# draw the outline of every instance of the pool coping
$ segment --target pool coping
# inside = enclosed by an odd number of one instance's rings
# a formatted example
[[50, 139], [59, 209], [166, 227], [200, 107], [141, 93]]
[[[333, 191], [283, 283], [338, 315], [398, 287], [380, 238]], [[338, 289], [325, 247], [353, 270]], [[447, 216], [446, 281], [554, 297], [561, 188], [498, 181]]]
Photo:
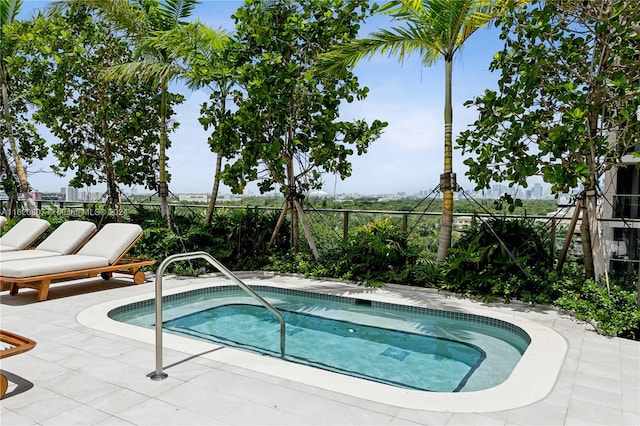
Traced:
[[[467, 307], [456, 307], [461, 312], [490, 317], [509, 322], [525, 330], [531, 338], [531, 343], [509, 378], [500, 385], [481, 391], [450, 393], [427, 392], [402, 388], [337, 373], [276, 358], [166, 333], [163, 333], [163, 347], [193, 356], [197, 356], [351, 396], [403, 408], [445, 412], [478, 413], [499, 411], [521, 407], [537, 402], [548, 395], [556, 382], [568, 349], [567, 341], [559, 333], [544, 325], [514, 315], [497, 312], [489, 308]], [[155, 331], [113, 320], [107, 316], [109, 311], [123, 305], [154, 298], [155, 294], [151, 292], [143, 295], [102, 303], [81, 311], [76, 318], [79, 323], [90, 328], [144, 342], [155, 346]], [[298, 289], [405, 305], [424, 306], [414, 298], [408, 299], [395, 292], [396, 288], [372, 289], [336, 282], [327, 283], [311, 279], [295, 278], [299, 283]], [[164, 291], [163, 296], [207, 287], [229, 285], [229, 279], [214, 276], [195, 280], [191, 283]], [[277, 287], [288, 285], [278, 281], [278, 276], [243, 278], [246, 283]], [[403, 289], [404, 293], [412, 289]]]

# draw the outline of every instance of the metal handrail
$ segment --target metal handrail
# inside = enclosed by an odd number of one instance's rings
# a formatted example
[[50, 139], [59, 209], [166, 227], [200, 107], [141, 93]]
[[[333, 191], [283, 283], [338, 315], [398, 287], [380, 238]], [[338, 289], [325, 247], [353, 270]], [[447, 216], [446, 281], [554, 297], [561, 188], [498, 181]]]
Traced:
[[162, 326], [163, 322], [162, 317], [162, 279], [165, 269], [172, 263], [181, 260], [187, 260], [199, 258], [207, 260], [210, 264], [216, 268], [278, 317], [280, 322], [280, 342], [281, 358], [285, 358], [285, 321], [283, 315], [273, 306], [243, 282], [211, 255], [206, 252], [202, 251], [198, 252], [174, 254], [168, 257], [160, 264], [156, 273], [155, 284], [155, 322], [156, 344], [156, 365], [155, 372], [149, 376], [153, 380], [162, 380], [169, 376], [162, 371]]

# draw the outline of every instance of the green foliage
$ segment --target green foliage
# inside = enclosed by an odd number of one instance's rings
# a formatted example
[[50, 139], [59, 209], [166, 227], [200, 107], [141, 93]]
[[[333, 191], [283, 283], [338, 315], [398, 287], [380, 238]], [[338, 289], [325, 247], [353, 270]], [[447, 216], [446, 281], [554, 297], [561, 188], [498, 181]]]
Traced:
[[405, 268], [415, 260], [409, 248], [407, 242], [407, 236], [388, 219], [381, 219], [357, 228], [354, 232], [350, 232], [348, 236], [340, 245], [341, 249], [338, 260], [334, 265], [334, 271], [339, 277], [356, 281], [377, 282], [406, 282], [409, 273]]
[[328, 50], [332, 45], [355, 37], [369, 7], [369, 1], [337, 2], [333, 0], [307, 0], [295, 2], [279, 0], [268, 2], [249, 0], [232, 15], [237, 29], [223, 56], [229, 61], [228, 69], [235, 69], [234, 80], [237, 84], [231, 94], [235, 105], [228, 114], [225, 108], [203, 109], [203, 124], [219, 127], [209, 140], [213, 152], [237, 153], [220, 174], [223, 180], [235, 193], [241, 193], [247, 182], [257, 180], [261, 192], [268, 192], [278, 184], [284, 193], [292, 194], [321, 187], [321, 172], [332, 172], [345, 179], [351, 172], [349, 156], [366, 152], [370, 143], [377, 139], [386, 124], [375, 119], [370, 125], [363, 120], [351, 122], [338, 121], [341, 102], [365, 98], [369, 89], [359, 87], [357, 78], [345, 68], [329, 75], [315, 75], [312, 68], [318, 55]]
[[[268, 261], [267, 246], [278, 215], [273, 213], [266, 213], [256, 209], [236, 210], [217, 210], [211, 225], [205, 225], [192, 217], [178, 215], [172, 216], [173, 229], [169, 229], [164, 226], [164, 220], [158, 212], [141, 209], [130, 216], [134, 222], [144, 224], [145, 232], [143, 238], [134, 247], [134, 254], [153, 258], [159, 261], [172, 254], [199, 251], [204, 251], [212, 255], [230, 269], [242, 270], [261, 269]], [[215, 268], [200, 260], [189, 261], [189, 267], [180, 266], [172, 271], [194, 275], [206, 272], [216, 272]], [[281, 232], [276, 239], [275, 247], [272, 248], [272, 253], [279, 253], [282, 247], [286, 247], [288, 243], [288, 235]]]
[[[157, 157], [159, 120], [155, 112], [160, 106], [161, 100], [158, 91], [148, 83], [105, 81], [101, 73], [105, 68], [133, 60], [130, 45], [102, 20], [98, 20], [83, 6], [72, 2], [62, 9], [56, 9], [49, 14], [39, 16], [31, 22], [29, 30], [18, 34], [20, 53], [14, 60], [20, 63], [21, 72], [30, 79], [31, 85], [28, 98], [36, 108], [33, 117], [36, 121], [46, 125], [59, 141], [51, 145], [58, 161], [52, 167], [59, 175], [73, 170], [69, 185], [78, 187], [106, 182], [108, 191], [113, 200], [119, 199], [118, 185], [142, 185], [153, 190], [156, 185], [156, 173], [154, 167]], [[172, 104], [181, 100], [181, 96], [169, 95], [168, 106], [170, 113]]]
[[482, 295], [488, 297], [497, 297], [507, 300], [514, 298], [526, 301], [536, 301], [537, 296], [543, 293], [541, 285], [552, 266], [552, 259], [549, 251], [550, 244], [540, 225], [529, 219], [510, 219], [495, 217], [485, 221], [481, 221], [465, 231], [451, 250], [449, 256], [442, 266], [442, 287], [448, 290], [467, 294]]
[[587, 322], [593, 326], [598, 333], [610, 336], [620, 336], [640, 340], [640, 308], [637, 304], [637, 291], [624, 290], [620, 285], [612, 285], [608, 288], [601, 283], [597, 283], [590, 279], [585, 281], [583, 287], [576, 289], [566, 289], [562, 297], [555, 301], [557, 305], [564, 309], [573, 311], [576, 317]]
[[[465, 105], [476, 107], [480, 116], [469, 130], [462, 132], [457, 142], [466, 158], [464, 162], [469, 168], [467, 175], [477, 183], [477, 188], [487, 188], [494, 182], [505, 181], [526, 187], [529, 176], [541, 175], [555, 193], [566, 192], [582, 183], [586, 188], [594, 188], [602, 174], [632, 146], [637, 143], [640, 124], [635, 118], [635, 112], [640, 104], [636, 82], [640, 80], [637, 53], [639, 35], [632, 28], [640, 19], [640, 9], [631, 2], [600, 0], [577, 2], [551, 0], [535, 2], [531, 7], [515, 10], [500, 20], [505, 47], [494, 56], [490, 69], [501, 73], [497, 90], [488, 90]], [[616, 129], [616, 143], [610, 142], [610, 129]]]
[[[22, 33], [28, 33], [31, 26], [30, 22], [16, 21], [22, 5], [22, 0], [0, 0], [0, 85], [2, 89], [0, 95], [0, 159], [0, 187], [10, 198], [17, 199], [17, 195], [20, 191], [27, 196], [27, 206], [31, 211], [34, 206], [31, 200], [28, 196], [29, 184], [25, 169], [25, 164], [29, 164], [38, 159], [42, 159], [47, 155], [48, 149], [45, 144], [45, 140], [39, 135], [37, 129], [30, 120], [30, 106], [27, 94], [32, 84], [31, 76], [24, 72], [22, 64], [26, 57], [20, 52], [20, 38]], [[7, 214], [12, 215], [14, 211]]]

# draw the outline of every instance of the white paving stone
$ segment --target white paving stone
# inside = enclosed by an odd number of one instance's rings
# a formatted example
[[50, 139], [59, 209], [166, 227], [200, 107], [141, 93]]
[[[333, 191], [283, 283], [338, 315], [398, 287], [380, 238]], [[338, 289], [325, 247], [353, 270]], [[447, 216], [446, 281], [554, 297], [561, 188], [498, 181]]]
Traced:
[[[76, 320], [76, 315], [94, 305], [154, 292], [152, 284], [135, 286], [127, 279], [108, 281], [108, 288], [98, 291], [105, 282], [100, 279], [86, 280], [79, 284], [52, 285], [51, 300], [35, 302], [35, 292], [24, 290], [16, 297], [0, 292], [0, 317], [2, 328], [35, 339], [38, 344], [32, 351], [2, 360], [0, 366], [10, 379], [9, 393], [0, 403], [0, 421], [1, 425], [206, 425], [435, 425], [490, 424], [503, 425], [562, 424], [569, 425], [640, 425], [640, 342], [598, 336], [589, 326], [547, 306], [484, 304], [476, 301], [456, 299], [436, 292], [398, 286], [388, 286], [376, 296], [383, 300], [398, 294], [423, 306], [438, 306], [454, 310], [487, 309], [524, 318], [552, 328], [563, 336], [569, 346], [555, 385], [545, 398], [527, 406], [495, 412], [469, 413], [409, 409], [372, 401], [202, 357], [194, 357], [184, 352], [164, 349], [164, 362], [169, 379], [153, 382], [146, 375], [154, 370], [154, 348], [152, 344], [88, 328]], [[266, 282], [276, 281], [291, 288], [303, 288], [309, 283], [324, 284], [324, 291], [357, 294], [372, 293], [368, 288], [289, 276], [269, 278], [274, 274], [248, 273]], [[202, 281], [198, 279], [169, 279], [164, 280], [165, 289], [181, 288]]]

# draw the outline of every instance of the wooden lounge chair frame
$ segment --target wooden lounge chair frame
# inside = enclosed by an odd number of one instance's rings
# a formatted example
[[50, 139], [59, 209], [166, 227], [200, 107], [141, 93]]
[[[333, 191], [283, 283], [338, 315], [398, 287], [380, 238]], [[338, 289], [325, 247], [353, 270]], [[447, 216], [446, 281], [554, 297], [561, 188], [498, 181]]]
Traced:
[[[36, 342], [25, 337], [12, 333], [6, 331], [0, 330], [0, 342], [11, 345], [11, 348], [0, 350], [0, 359], [20, 354], [30, 350], [36, 346]], [[0, 398], [4, 396], [8, 388], [8, 381], [5, 375], [0, 374]]]
[[111, 265], [101, 267], [85, 269], [21, 278], [4, 277], [0, 276], [0, 284], [5, 283], [11, 284], [10, 291], [10, 295], [16, 295], [20, 288], [31, 288], [38, 291], [37, 301], [43, 301], [47, 299], [49, 287], [53, 280], [57, 280], [71, 278], [81, 278], [85, 276], [94, 277], [100, 275], [103, 279], [107, 280], [111, 278], [114, 272], [126, 274], [133, 276], [134, 283], [141, 284], [146, 281], [146, 274], [139, 269], [144, 266], [154, 265], [155, 261], [146, 259], [125, 257], [138, 240], [143, 236], [142, 232], [127, 248], [120, 257], [115, 260]]

